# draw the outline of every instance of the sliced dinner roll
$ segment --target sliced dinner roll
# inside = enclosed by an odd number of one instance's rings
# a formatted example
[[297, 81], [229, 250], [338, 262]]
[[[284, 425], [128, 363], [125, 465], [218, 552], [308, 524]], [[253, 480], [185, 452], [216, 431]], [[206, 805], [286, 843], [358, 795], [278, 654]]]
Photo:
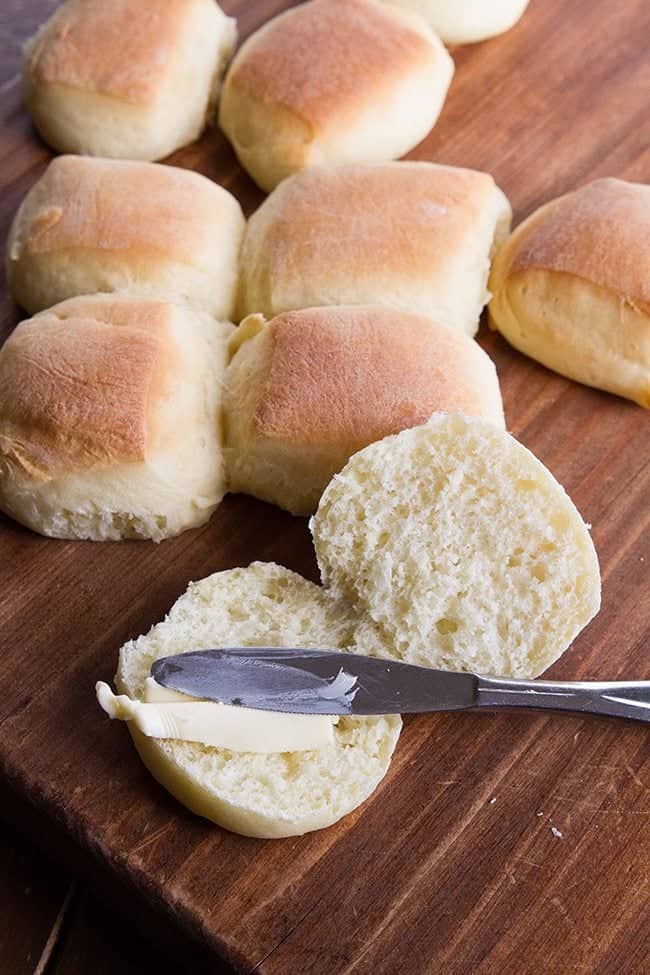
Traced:
[[[189, 809], [232, 831], [250, 836], [272, 838], [301, 834], [331, 825], [366, 799], [386, 774], [402, 723], [397, 715], [373, 718], [341, 718], [334, 728], [334, 743], [318, 750], [272, 754], [239, 753], [183, 741], [148, 738], [129, 725], [138, 753], [156, 779]], [[172, 608], [165, 620], [121, 649], [116, 682], [119, 692], [142, 701], [147, 677], [154, 659], [191, 650], [225, 646], [288, 646], [345, 649], [352, 638], [354, 622], [347, 608], [339, 604], [319, 587], [288, 570], [272, 564], [253, 563], [250, 567], [216, 573], [190, 586]]]
[[44, 140], [58, 151], [129, 159], [156, 160], [197, 139], [214, 109], [218, 83], [236, 42], [235, 20], [225, 16], [214, 0], [66, 0], [26, 46], [23, 69], [24, 96], [35, 125]]
[[471, 338], [419, 316], [377, 307], [352, 306], [310, 309], [285, 313], [266, 323], [262, 315], [248, 316], [231, 339], [232, 359], [226, 373], [224, 400], [224, 433], [229, 490], [249, 493], [301, 515], [313, 512], [328, 481], [358, 449], [389, 434], [425, 422], [435, 411], [460, 412], [483, 417], [504, 427], [502, 400], [495, 368], [487, 355]]
[[219, 121], [243, 166], [263, 189], [271, 190], [285, 177], [308, 166], [345, 162], [389, 160], [402, 156], [426, 136], [440, 113], [453, 72], [453, 62], [437, 37], [420, 17], [384, 6], [376, 0], [311, 0], [277, 16], [246, 40], [227, 73], [220, 101]]
[[0, 509], [39, 533], [56, 537], [90, 539], [148, 538], [158, 541], [205, 522], [225, 493], [220, 424], [220, 403], [227, 339], [233, 328], [169, 303], [100, 295], [73, 298], [18, 325], [0, 351]]
[[481, 312], [489, 297], [486, 289], [492, 249], [507, 236], [511, 213], [508, 201], [489, 174], [423, 162], [394, 162], [379, 164], [325, 167], [304, 171], [281, 184], [250, 219], [243, 246], [239, 304], [241, 316], [258, 311], [271, 317], [284, 311], [321, 305], [376, 304], [422, 314], [474, 336]]
[[597, 556], [587, 529], [573, 503], [545, 466], [510, 435], [481, 419], [439, 415], [426, 425], [399, 433], [356, 453], [326, 490], [311, 525], [322, 578], [335, 597], [345, 598], [367, 621], [357, 635], [357, 651], [397, 657], [419, 665], [516, 677], [534, 677], [550, 666], [600, 608], [600, 580]]
[[646, 408], [650, 407], [650, 186], [614, 179], [600, 179], [542, 206], [517, 227], [495, 259], [489, 286], [493, 296], [488, 310], [491, 327], [500, 331], [516, 348], [554, 370], [577, 381], [632, 399]]
[[416, 12], [424, 18], [444, 42], [452, 44], [460, 44], [476, 42], [498, 35], [510, 29], [521, 17], [528, 5], [529, 0], [384, 0], [388, 3], [405, 10]]
[[27, 195], [17, 213], [10, 232], [7, 251], [7, 278], [16, 301], [32, 314], [74, 295], [121, 291], [136, 296], [164, 298], [186, 302], [223, 320], [233, 317], [239, 257], [245, 222], [239, 203], [228, 191], [193, 171], [151, 163], [96, 159], [71, 155], [55, 158]]

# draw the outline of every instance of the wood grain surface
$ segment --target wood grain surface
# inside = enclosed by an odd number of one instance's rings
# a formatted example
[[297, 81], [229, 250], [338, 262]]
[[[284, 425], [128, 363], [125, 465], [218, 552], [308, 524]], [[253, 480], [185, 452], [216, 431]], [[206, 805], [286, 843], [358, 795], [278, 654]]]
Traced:
[[[647, 728], [621, 722], [573, 717], [469, 714], [407, 720], [390, 773], [371, 800], [336, 827], [305, 837], [265, 843], [231, 835], [186, 812], [155, 783], [138, 761], [125, 729], [106, 721], [93, 699], [94, 681], [113, 677], [118, 646], [158, 621], [191, 579], [257, 559], [275, 560], [314, 578], [316, 570], [306, 523], [250, 498], [229, 497], [206, 527], [163, 543], [79, 543], [47, 540], [0, 519], [0, 771], [4, 791], [29, 811], [42, 842], [70, 841], [99, 882], [114, 883], [124, 909], [141, 902], [243, 972], [310, 975], [428, 973], [495, 975], [641, 975], [648, 970], [650, 755]], [[650, 6], [646, 0], [533, 0], [521, 24], [499, 39], [454, 50], [457, 72], [439, 124], [411, 156], [489, 170], [512, 200], [517, 221], [546, 199], [603, 174], [646, 181], [650, 175], [650, 121], [648, 117]], [[537, 454], [564, 484], [592, 528], [603, 571], [603, 610], [549, 674], [558, 678], [648, 678], [649, 416], [637, 406], [564, 380], [521, 356], [483, 328], [480, 341], [497, 362], [509, 429]], [[21, 43], [53, 5], [49, 0], [4, 0], [0, 23], [0, 182], [0, 236], [5, 236], [14, 210], [51, 155], [34, 135], [21, 104], [16, 74]], [[232, 190], [250, 213], [263, 197], [238, 166], [223, 136], [214, 130], [171, 160], [212, 177]], [[223, 2], [246, 34], [286, 5], [282, 1]], [[3, 335], [19, 318], [5, 293], [1, 309]]]

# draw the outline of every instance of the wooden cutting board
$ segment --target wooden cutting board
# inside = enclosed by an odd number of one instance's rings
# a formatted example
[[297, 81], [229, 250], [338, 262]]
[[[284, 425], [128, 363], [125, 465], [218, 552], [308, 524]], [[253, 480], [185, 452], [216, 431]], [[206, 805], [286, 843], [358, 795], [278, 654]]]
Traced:
[[[5, 811], [18, 808], [45, 844], [72, 839], [80, 861], [123, 893], [123, 906], [144, 902], [244, 973], [428, 973], [638, 975], [648, 971], [650, 752], [647, 728], [605, 720], [511, 714], [424, 717], [407, 721], [390, 773], [370, 801], [335, 827], [306, 837], [265, 843], [228, 834], [187, 813], [154, 782], [138, 761], [125, 728], [107, 722], [93, 699], [94, 680], [113, 677], [118, 646], [159, 620], [191, 579], [258, 559], [275, 560], [315, 578], [316, 569], [306, 523], [246, 497], [229, 497], [206, 527], [163, 543], [94, 544], [47, 540], [0, 519], [0, 765]], [[650, 176], [650, 6], [646, 0], [534, 0], [519, 27], [499, 39], [455, 50], [457, 72], [440, 123], [412, 157], [487, 169], [510, 196], [517, 220], [549, 198], [603, 174], [647, 181]], [[481, 342], [497, 362], [510, 429], [552, 469], [592, 526], [603, 570], [603, 610], [550, 674], [557, 678], [648, 678], [649, 418], [639, 407], [559, 378], [516, 353], [482, 327]], [[42, 172], [51, 154], [35, 137], [21, 104], [17, 75], [20, 44], [55, 5], [49, 0], [3, 0], [0, 70], [1, 237], [23, 195]], [[224, 139], [215, 130], [171, 160], [227, 185], [250, 213], [263, 198], [239, 167]], [[288, 4], [278, 0], [224, 2], [245, 35]], [[3, 337], [19, 318], [5, 291], [1, 299]]]

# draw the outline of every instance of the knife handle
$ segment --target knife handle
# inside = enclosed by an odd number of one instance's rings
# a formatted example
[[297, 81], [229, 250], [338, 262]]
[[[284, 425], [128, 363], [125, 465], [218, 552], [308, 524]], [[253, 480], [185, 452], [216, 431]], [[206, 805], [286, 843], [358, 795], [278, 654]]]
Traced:
[[620, 717], [650, 723], [650, 681], [586, 682], [530, 681], [479, 676], [475, 706], [492, 708], [511, 707], [575, 712]]

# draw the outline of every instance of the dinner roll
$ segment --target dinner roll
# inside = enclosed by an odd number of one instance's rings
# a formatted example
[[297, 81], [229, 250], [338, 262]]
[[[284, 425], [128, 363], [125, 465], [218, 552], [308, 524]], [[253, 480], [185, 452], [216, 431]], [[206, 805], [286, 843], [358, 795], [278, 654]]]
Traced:
[[0, 351], [0, 508], [35, 531], [55, 537], [92, 539], [149, 538], [158, 541], [205, 522], [225, 493], [220, 437], [220, 400], [227, 338], [233, 327], [167, 303], [98, 295], [71, 299], [18, 325]]
[[163, 297], [186, 302], [221, 319], [232, 318], [237, 284], [238, 260], [245, 224], [240, 205], [229, 192], [199, 174], [187, 170], [156, 164], [64, 156], [54, 159], [23, 201], [11, 228], [7, 252], [7, 277], [16, 302], [33, 314], [68, 297], [84, 294], [121, 291], [135, 296]]
[[435, 411], [458, 412], [485, 417], [503, 428], [503, 410], [497, 374], [491, 360], [473, 340], [423, 317], [377, 307], [353, 306], [311, 309], [285, 313], [267, 323], [261, 315], [248, 316], [230, 340], [234, 355], [226, 372], [224, 410], [227, 477], [230, 490], [252, 494], [301, 515], [313, 512], [327, 483], [352, 454], [369, 443], [408, 427], [425, 422]]
[[271, 317], [285, 311], [322, 305], [377, 304], [421, 314], [474, 335], [488, 294], [486, 289], [491, 251], [508, 233], [511, 212], [507, 199], [487, 173], [422, 162], [395, 162], [379, 164], [326, 167], [304, 171], [281, 184], [250, 219], [243, 245], [239, 299], [241, 316], [257, 311]]
[[322, 579], [336, 597], [343, 597], [370, 620], [357, 635], [357, 650], [400, 658], [410, 663], [447, 669], [528, 678], [538, 675], [560, 655], [600, 607], [599, 565], [590, 534], [572, 502], [544, 465], [507, 433], [481, 419], [438, 414], [427, 425], [404, 431], [357, 452], [324, 491], [312, 528]]
[[510, 29], [520, 19], [530, 0], [402, 0], [401, 0], [384, 0], [394, 6], [420, 14], [445, 43], [460, 44], [476, 42], [502, 33]]
[[541, 207], [520, 224], [496, 257], [489, 286], [493, 296], [489, 309], [490, 326], [500, 331], [516, 348], [554, 370], [577, 381], [632, 399], [646, 408], [650, 407], [650, 186], [613, 179], [600, 179]]
[[288, 175], [309, 166], [344, 162], [389, 160], [403, 155], [423, 139], [439, 116], [453, 72], [453, 62], [436, 35], [420, 17], [384, 6], [376, 0], [312, 0], [283, 13], [266, 24], [243, 44], [227, 73], [220, 102], [219, 121], [243, 166], [263, 189], [269, 191]]
[[[366, 799], [385, 775], [402, 725], [398, 716], [365, 718], [342, 717], [334, 728], [334, 743], [318, 750], [272, 754], [240, 753], [184, 741], [147, 738], [129, 724], [138, 753], [156, 779], [189, 809], [234, 832], [256, 837], [273, 838], [300, 834], [331, 825]], [[249, 567], [220, 572], [191, 585], [173, 607], [165, 620], [121, 649], [116, 682], [119, 692], [143, 700], [145, 682], [154, 659], [191, 650], [224, 646], [283, 646], [345, 648], [352, 638], [353, 622], [349, 611], [314, 584], [279, 566], [255, 562]]]
[[157, 160], [198, 138], [212, 112], [219, 80], [236, 41], [235, 21], [225, 16], [213, 0], [66, 0], [26, 46], [23, 69], [24, 96], [35, 125], [43, 139], [58, 151], [119, 158]]

